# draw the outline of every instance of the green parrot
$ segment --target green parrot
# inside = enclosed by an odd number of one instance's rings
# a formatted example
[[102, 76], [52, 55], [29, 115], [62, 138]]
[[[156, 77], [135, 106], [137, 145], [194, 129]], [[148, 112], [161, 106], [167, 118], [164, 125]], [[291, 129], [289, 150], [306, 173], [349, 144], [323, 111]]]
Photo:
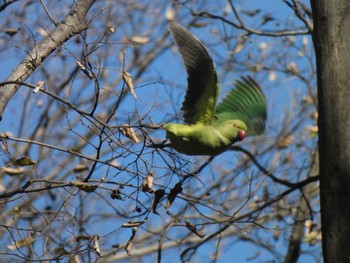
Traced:
[[185, 65], [188, 76], [188, 88], [182, 106], [183, 115], [185, 124], [167, 123], [162, 126], [166, 131], [166, 136], [170, 143], [170, 147], [181, 153], [189, 155], [206, 155], [215, 156], [227, 150], [233, 143], [244, 140], [245, 136], [261, 134], [265, 129], [265, 123], [267, 115], [266, 110], [266, 99], [259, 85], [250, 77], [243, 77], [236, 82], [235, 89], [232, 89], [222, 102], [216, 106], [217, 99], [220, 88], [214, 62], [202, 42], [179, 24], [171, 23], [168, 28], [174, 38]]

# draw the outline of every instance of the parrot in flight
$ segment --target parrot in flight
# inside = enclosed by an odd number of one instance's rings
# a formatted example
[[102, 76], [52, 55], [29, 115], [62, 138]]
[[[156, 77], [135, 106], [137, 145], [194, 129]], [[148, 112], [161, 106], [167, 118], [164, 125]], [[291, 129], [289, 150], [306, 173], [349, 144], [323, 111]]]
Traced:
[[265, 123], [267, 115], [266, 110], [266, 101], [265, 96], [257, 83], [250, 77], [243, 77], [236, 82], [235, 86], [218, 106], [216, 103], [220, 88], [214, 62], [203, 43], [186, 29], [180, 25], [173, 22], [168, 28], [176, 42], [187, 72], [188, 88], [181, 108], [185, 124], [169, 123], [164, 124], [163, 127], [166, 131], [166, 136], [170, 143], [170, 147], [181, 153], [188, 155], [204, 155], [215, 156], [227, 150], [233, 143], [244, 140], [245, 136], [261, 134], [265, 129]]

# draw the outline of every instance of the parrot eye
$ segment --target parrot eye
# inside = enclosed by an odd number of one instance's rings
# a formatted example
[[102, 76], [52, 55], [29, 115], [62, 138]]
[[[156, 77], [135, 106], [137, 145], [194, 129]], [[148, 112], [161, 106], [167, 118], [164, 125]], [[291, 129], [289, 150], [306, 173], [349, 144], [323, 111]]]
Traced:
[[237, 124], [233, 124], [233, 127], [236, 128], [237, 128]]

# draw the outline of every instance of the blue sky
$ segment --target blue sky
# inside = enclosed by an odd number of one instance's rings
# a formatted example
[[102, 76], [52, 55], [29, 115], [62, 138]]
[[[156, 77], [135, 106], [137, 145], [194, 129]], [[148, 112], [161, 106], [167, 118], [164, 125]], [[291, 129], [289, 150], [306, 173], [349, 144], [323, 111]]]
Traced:
[[[286, 112], [293, 111], [292, 95], [299, 94], [304, 95], [306, 88], [295, 78], [289, 77], [278, 71], [281, 63], [272, 56], [263, 60], [267, 66], [276, 67], [277, 80], [271, 81], [269, 71], [246, 72], [245, 63], [255, 65], [266, 51], [267, 57], [278, 52], [282, 54], [286, 52], [286, 59], [290, 59], [295, 62], [299, 69], [308, 69], [307, 60], [303, 57], [298, 56], [297, 49], [285, 51], [286, 47], [276, 39], [268, 37], [251, 37], [251, 41], [247, 42], [241, 51], [234, 55], [233, 70], [226, 72], [221, 61], [227, 56], [229, 47], [224, 44], [218, 45], [220, 39], [209, 30], [215, 28], [221, 30], [225, 27], [219, 22], [211, 22], [211, 27], [195, 28], [189, 29], [206, 44], [216, 63], [222, 90], [220, 97], [224, 96], [232, 87], [235, 79], [242, 75], [250, 74], [260, 83], [268, 99], [269, 112], [266, 141], [260, 145], [254, 145], [254, 139], [249, 139], [242, 146], [257, 148], [257, 151], [263, 151], [281, 130]], [[116, 118], [118, 124], [127, 122], [133, 115], [136, 108], [141, 115], [152, 109], [151, 116], [156, 123], [172, 120], [181, 121], [181, 115], [179, 111], [186, 87], [186, 73], [179, 53], [174, 49], [169, 48], [155, 61], [150, 65], [140, 80], [135, 82], [136, 92], [139, 98], [137, 101], [129, 94], [122, 103]], [[277, 262], [269, 253], [247, 242], [239, 242], [235, 240], [223, 240], [224, 245], [220, 249], [221, 257], [215, 262]], [[275, 29], [278, 24], [281, 28], [288, 24], [292, 25], [296, 22], [290, 18], [293, 14], [281, 0], [262, 1], [238, 1], [234, 3], [238, 9], [263, 9], [260, 16], [268, 14], [276, 18], [273, 22], [266, 24], [265, 29]], [[0, 125], [0, 132], [11, 131], [16, 137], [21, 124], [20, 119], [22, 111], [24, 98], [31, 97], [34, 101], [38, 98], [44, 99], [44, 95], [40, 94], [34, 95], [23, 86], [10, 103], [2, 121]], [[16, 48], [13, 42], [9, 52], [0, 52], [1, 63], [0, 78], [3, 81], [23, 57], [25, 52]], [[231, 169], [240, 163], [242, 154], [225, 153], [217, 159], [213, 163], [226, 169]], [[115, 45], [116, 53], [104, 66], [111, 75], [117, 76], [121, 70], [121, 62], [117, 60], [118, 53], [123, 49], [122, 44]], [[54, 152], [49, 160], [42, 160], [47, 165], [38, 167], [34, 174], [40, 177], [61, 159], [62, 153]], [[79, 101], [95, 89], [93, 85], [86, 87], [85, 94], [81, 92], [81, 86], [71, 88], [70, 99]], [[194, 258], [199, 262], [208, 262], [207, 251], [214, 252], [213, 242], [202, 246]], [[165, 176], [170, 174], [164, 169], [160, 169], [156, 177], [161, 185], [168, 183], [170, 189], [177, 181], [177, 177], [173, 176], [171, 181]], [[274, 244], [283, 257], [285, 253], [289, 231], [285, 230], [276, 244]], [[118, 224], [112, 225], [97, 223], [93, 229], [89, 229], [89, 234], [109, 232], [112, 228], [117, 228]], [[52, 55], [45, 66], [55, 74], [65, 71]], [[105, 167], [100, 165], [94, 174], [92, 178], [100, 178], [101, 174], [110, 179], [114, 179], [116, 171], [111, 170], [107, 172]], [[169, 252], [163, 251], [164, 262], [179, 262], [178, 252], [175, 248]], [[203, 170], [202, 182], [213, 182], [213, 166]], [[309, 36], [297, 36], [294, 41], [296, 47], [302, 46], [303, 38], [307, 38], [309, 48], [308, 53], [312, 58], [311, 42]], [[117, 242], [125, 242], [129, 238], [130, 230], [118, 232]], [[184, 24], [192, 18], [187, 10], [182, 9], [179, 14], [185, 19], [178, 22]], [[131, 155], [126, 158], [122, 157], [115, 160], [121, 165], [129, 163], [135, 156]], [[271, 163], [271, 155], [256, 157], [267, 166]], [[155, 166], [162, 160], [149, 154], [147, 160]], [[257, 17], [244, 20], [252, 27], [258, 26]], [[43, 76], [34, 74], [27, 82], [35, 83], [41, 80]], [[167, 217], [163, 209], [161, 219], [154, 215], [150, 217], [156, 222], [160, 222]], [[272, 230], [259, 233], [266, 239], [272, 239]], [[132, 55], [133, 49], [129, 47], [124, 49], [127, 61]], [[159, 131], [151, 135], [161, 140], [165, 135], [164, 131]], [[74, 144], [78, 139], [71, 135], [74, 139], [61, 142], [65, 146]], [[118, 31], [113, 40], [119, 41], [125, 31]], [[133, 211], [134, 203], [130, 202], [122, 209]], [[2, 154], [0, 161], [5, 164], [10, 157]], [[304, 256], [299, 262], [313, 262], [311, 258]], [[33, 129], [30, 122], [26, 122], [25, 130], [29, 131]], [[284, 170], [277, 167], [275, 172], [281, 175], [286, 174]], [[156, 41], [158, 36], [156, 35], [148, 41], [150, 46]], [[176, 211], [183, 206], [180, 201], [171, 211]], [[36, 113], [29, 110], [27, 115], [35, 119]], [[30, 151], [31, 158], [35, 158], [36, 147]], [[106, 211], [110, 212], [109, 208], [98, 206], [102, 213]], [[42, 207], [46, 200], [38, 200], [37, 206]], [[129, 175], [124, 175], [117, 180], [129, 180]], [[107, 105], [103, 105], [97, 109], [103, 113]], [[282, 156], [288, 154], [289, 149], [280, 151]], [[92, 198], [88, 196], [85, 200], [96, 201], [99, 197]], [[191, 181], [192, 187], [200, 188], [195, 181]], [[253, 167], [248, 168], [247, 174], [257, 169]], [[103, 52], [105, 46], [101, 45], [100, 49], [95, 53]], [[57, 127], [57, 132], [62, 128], [66, 128], [66, 124]], [[146, 173], [146, 168], [140, 165], [142, 173]], [[85, 153], [93, 153], [92, 149], [87, 148]], [[190, 170], [196, 165], [192, 164], [186, 168]], [[175, 236], [177, 228], [172, 231], [171, 236]], [[152, 262], [148, 256], [143, 262]], [[245, 175], [237, 178], [244, 182]], [[261, 252], [258, 258], [251, 257]], [[113, 95], [108, 103], [114, 102]], [[199, 22], [209, 22], [201, 18]], [[310, 149], [315, 142], [310, 141]], [[300, 163], [306, 161], [301, 159], [296, 161]], [[75, 115], [71, 114], [69, 118], [74, 119]], [[28, 109], [37, 109], [34, 105]], [[150, 122], [149, 118], [145, 118], [145, 122]], [[281, 190], [276, 186], [276, 193]], [[248, 56], [252, 55], [253, 59], [249, 60]], [[310, 73], [302, 71], [305, 76]], [[240, 35], [244, 32], [233, 32]], [[131, 169], [136, 169], [136, 166], [130, 166]], [[77, 205], [79, 201], [74, 201], [73, 204]], [[310, 124], [311, 120], [302, 125]], [[164, 30], [165, 24], [159, 30]], [[274, 227], [274, 222], [268, 227]], [[70, 233], [65, 233], [69, 239]], [[297, 146], [292, 149], [298, 151]], [[191, 157], [192, 162], [197, 159]], [[292, 168], [298, 170], [300, 166]], [[78, 129], [87, 129], [83, 126]], [[39, 38], [40, 34], [34, 33]], [[278, 58], [284, 59], [282, 55]], [[134, 148], [139, 149], [141, 145]], [[307, 244], [303, 247], [309, 248]], [[252, 146], [248, 142], [253, 142]]]

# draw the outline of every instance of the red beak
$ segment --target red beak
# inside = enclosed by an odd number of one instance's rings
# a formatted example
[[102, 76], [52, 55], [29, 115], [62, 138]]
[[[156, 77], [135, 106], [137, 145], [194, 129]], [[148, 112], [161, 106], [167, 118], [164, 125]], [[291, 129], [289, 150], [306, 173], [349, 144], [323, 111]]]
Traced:
[[238, 137], [239, 141], [241, 141], [245, 138], [246, 134], [247, 133], [243, 130], [239, 130], [238, 133]]

